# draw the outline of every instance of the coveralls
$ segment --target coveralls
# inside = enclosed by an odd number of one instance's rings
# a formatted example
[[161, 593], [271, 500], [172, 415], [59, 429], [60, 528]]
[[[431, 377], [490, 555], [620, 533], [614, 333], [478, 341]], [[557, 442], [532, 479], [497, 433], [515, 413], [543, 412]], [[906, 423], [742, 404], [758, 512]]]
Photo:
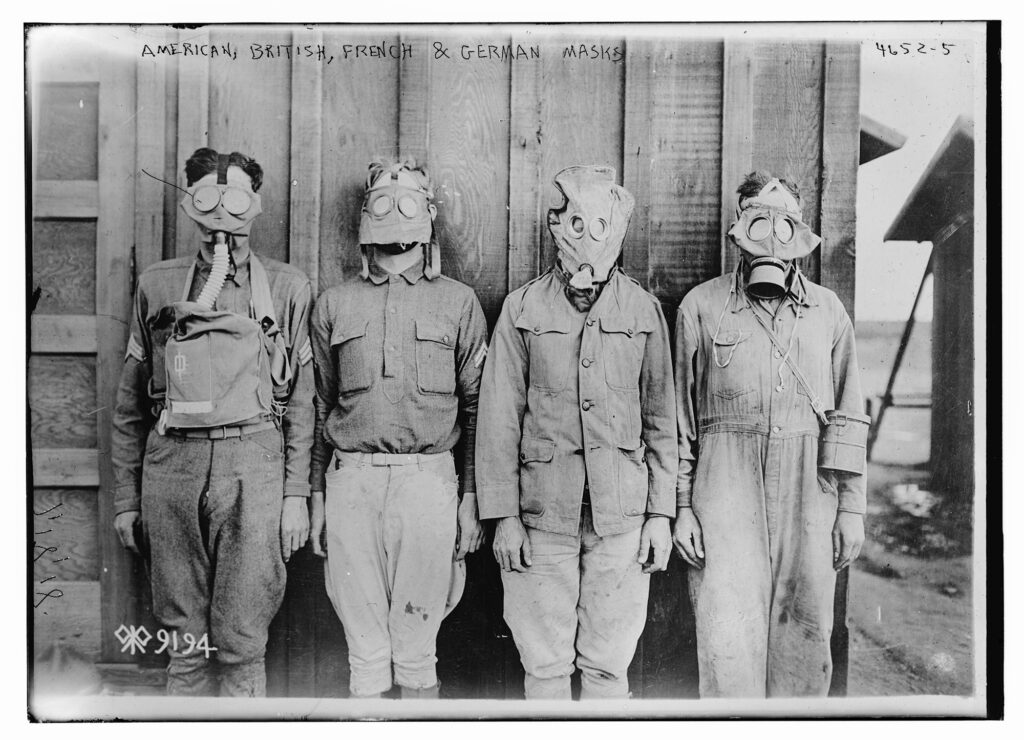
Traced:
[[[353, 277], [323, 293], [317, 302], [311, 329], [317, 374], [317, 428], [312, 477], [316, 490], [324, 490], [327, 541], [326, 588], [344, 628], [349, 651], [352, 695], [363, 696], [387, 691], [394, 681], [411, 690], [436, 686], [436, 637], [444, 616], [459, 602], [465, 577], [464, 561], [455, 561], [458, 497], [474, 490], [473, 446], [481, 369], [486, 351], [486, 321], [473, 289], [446, 276], [425, 277], [422, 262], [395, 276], [370, 263], [367, 277]], [[453, 448], [463, 464], [461, 480], [456, 478]]]
[[[113, 426], [112, 450], [115, 478], [115, 513], [142, 510], [143, 544], [150, 549], [154, 615], [170, 631], [178, 632], [178, 649], [169, 649], [168, 694], [217, 695], [218, 675], [210, 661], [218, 663], [220, 695], [265, 696], [264, 659], [268, 628], [284, 597], [286, 573], [281, 553], [280, 525], [283, 496], [309, 497], [309, 457], [314, 425], [312, 355], [308, 340], [308, 321], [312, 305], [310, 284], [301, 270], [275, 260], [260, 257], [268, 278], [276, 318], [288, 348], [294, 383], [286, 414], [276, 423], [270, 414], [233, 427], [157, 433], [149, 393], [153, 343], [167, 341], [167, 330], [155, 336], [150, 324], [162, 308], [180, 300], [190, 267], [197, 264], [188, 299], [195, 300], [205, 286], [212, 266], [200, 256], [159, 262], [141, 273], [136, 294], [128, 349], [119, 386]], [[248, 258], [228, 275], [213, 309], [249, 315], [251, 298]], [[213, 653], [187, 649], [186, 633], [197, 640], [206, 634]]]
[[503, 572], [504, 613], [524, 665], [526, 698], [569, 698], [574, 663], [582, 671], [582, 697], [628, 697], [627, 671], [646, 620], [649, 578], [637, 561], [642, 524], [648, 516], [674, 516], [673, 486], [677, 468], [674, 397], [668, 330], [658, 301], [624, 273], [614, 270], [589, 312], [578, 311], [568, 299], [554, 269], [508, 295], [496, 325], [482, 385], [479, 433], [477, 437], [478, 497], [481, 520], [519, 516], [526, 527], [532, 550], [532, 565], [524, 572]]
[[795, 273], [787, 294], [773, 305], [747, 296], [743, 270], [699, 284], [682, 300], [676, 320], [676, 395], [679, 423], [678, 507], [691, 507], [702, 526], [706, 566], [689, 570], [689, 589], [696, 620], [701, 696], [767, 696], [827, 695], [831, 677], [830, 636], [833, 624], [834, 573], [831, 533], [838, 511], [865, 512], [865, 476], [818, 469], [819, 422], [804, 391], [785, 362], [785, 352], [776, 348], [755, 318], [755, 310], [772, 327], [827, 408], [863, 413], [852, 322], [835, 293]]

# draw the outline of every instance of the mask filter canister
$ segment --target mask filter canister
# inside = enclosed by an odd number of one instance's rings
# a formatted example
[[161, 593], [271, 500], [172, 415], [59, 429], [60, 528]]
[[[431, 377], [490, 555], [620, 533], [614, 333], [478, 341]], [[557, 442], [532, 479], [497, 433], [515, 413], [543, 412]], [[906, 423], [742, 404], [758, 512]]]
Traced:
[[757, 257], [750, 261], [750, 273], [748, 281], [748, 292], [754, 297], [764, 299], [774, 299], [782, 297], [786, 291], [786, 262], [773, 257]]

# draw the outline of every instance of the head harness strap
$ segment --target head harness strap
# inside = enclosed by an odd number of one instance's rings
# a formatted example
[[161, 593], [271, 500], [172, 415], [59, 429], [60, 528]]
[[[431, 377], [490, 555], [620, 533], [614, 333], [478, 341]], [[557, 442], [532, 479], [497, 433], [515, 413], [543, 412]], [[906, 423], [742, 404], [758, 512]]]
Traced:
[[226, 154], [218, 154], [217, 175], [217, 184], [227, 184], [227, 168], [228, 170], [230, 156]]

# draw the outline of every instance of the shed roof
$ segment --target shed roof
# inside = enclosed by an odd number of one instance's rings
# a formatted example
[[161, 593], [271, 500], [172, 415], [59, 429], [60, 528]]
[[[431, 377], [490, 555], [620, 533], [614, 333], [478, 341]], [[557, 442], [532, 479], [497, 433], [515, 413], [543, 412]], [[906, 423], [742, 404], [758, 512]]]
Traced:
[[864, 164], [894, 151], [902, 147], [906, 141], [906, 136], [895, 130], [861, 113], [860, 118], [860, 153], [859, 164]]
[[973, 119], [961, 115], [956, 120], [883, 238], [887, 241], [932, 241], [935, 234], [959, 216], [971, 216], [974, 209], [974, 154]]

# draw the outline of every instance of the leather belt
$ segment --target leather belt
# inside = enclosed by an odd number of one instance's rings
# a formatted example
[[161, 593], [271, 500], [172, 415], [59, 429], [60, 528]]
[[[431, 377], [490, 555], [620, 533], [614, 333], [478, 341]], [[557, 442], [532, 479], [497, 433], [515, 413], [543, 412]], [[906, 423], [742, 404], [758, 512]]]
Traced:
[[233, 438], [277, 428], [277, 424], [272, 420], [265, 420], [249, 424], [198, 429], [188, 429], [176, 428], [167, 430], [167, 435], [192, 439], [206, 439], [215, 440]]
[[450, 456], [451, 452], [435, 453], [414, 453], [408, 454], [376, 452], [372, 453], [335, 451], [334, 466], [336, 470], [346, 466], [363, 465], [377, 466], [406, 465], [412, 465], [432, 462], [444, 456]]

